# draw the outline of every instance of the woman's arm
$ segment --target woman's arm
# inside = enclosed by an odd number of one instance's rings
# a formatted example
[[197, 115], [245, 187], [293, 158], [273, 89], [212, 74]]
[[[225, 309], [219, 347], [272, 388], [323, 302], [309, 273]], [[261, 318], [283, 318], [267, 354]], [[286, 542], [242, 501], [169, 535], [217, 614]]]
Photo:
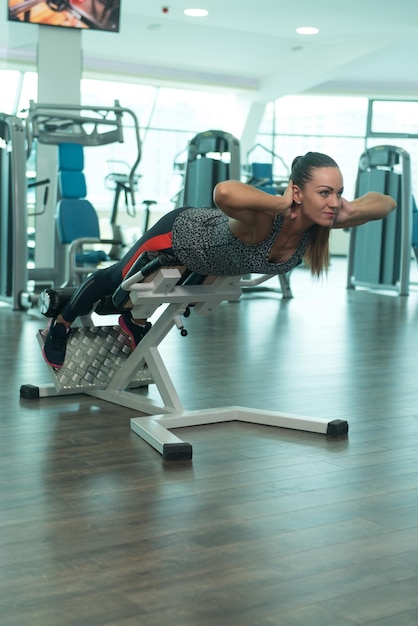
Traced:
[[293, 203], [293, 192], [291, 183], [283, 196], [269, 194], [250, 185], [236, 181], [230, 180], [218, 183], [215, 187], [214, 192], [214, 200], [217, 207], [230, 217], [249, 226], [255, 226], [263, 213], [276, 214], [281, 214], [285, 216], [290, 216]]
[[350, 202], [343, 198], [341, 206], [338, 211], [332, 228], [345, 228], [358, 226], [369, 221], [385, 218], [397, 206], [395, 200], [390, 196], [375, 192], [369, 192], [364, 195]]

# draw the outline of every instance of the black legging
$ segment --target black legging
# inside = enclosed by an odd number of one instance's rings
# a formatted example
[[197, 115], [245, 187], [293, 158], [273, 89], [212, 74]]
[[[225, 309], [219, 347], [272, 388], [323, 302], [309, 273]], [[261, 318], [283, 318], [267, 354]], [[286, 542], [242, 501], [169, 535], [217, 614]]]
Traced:
[[172, 230], [173, 224], [178, 215], [188, 207], [183, 207], [173, 210], [164, 216], [139, 239], [120, 261], [103, 270], [98, 270], [87, 278], [76, 290], [69, 301], [63, 307], [61, 314], [65, 321], [73, 323], [78, 316], [90, 314], [96, 302], [107, 296], [113, 294], [139, 256], [146, 251], [172, 250]]

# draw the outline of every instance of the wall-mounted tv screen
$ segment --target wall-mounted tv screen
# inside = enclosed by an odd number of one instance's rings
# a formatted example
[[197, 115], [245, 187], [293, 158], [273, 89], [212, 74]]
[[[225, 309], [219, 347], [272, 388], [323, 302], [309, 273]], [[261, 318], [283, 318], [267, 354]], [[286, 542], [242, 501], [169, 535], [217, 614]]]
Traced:
[[8, 0], [8, 20], [18, 22], [52, 26], [113, 32], [119, 32], [120, 18], [120, 6], [121, 0]]

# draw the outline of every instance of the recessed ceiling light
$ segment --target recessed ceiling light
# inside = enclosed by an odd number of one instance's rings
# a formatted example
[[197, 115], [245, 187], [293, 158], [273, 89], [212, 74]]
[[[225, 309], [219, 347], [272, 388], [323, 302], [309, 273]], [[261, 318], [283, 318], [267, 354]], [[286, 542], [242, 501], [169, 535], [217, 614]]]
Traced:
[[299, 27], [295, 29], [298, 34], [307, 35], [314, 35], [319, 33], [319, 29], [316, 27]]
[[208, 10], [204, 9], [195, 8], [192, 8], [184, 10], [184, 14], [187, 16], [194, 17], [204, 17], [208, 15]]

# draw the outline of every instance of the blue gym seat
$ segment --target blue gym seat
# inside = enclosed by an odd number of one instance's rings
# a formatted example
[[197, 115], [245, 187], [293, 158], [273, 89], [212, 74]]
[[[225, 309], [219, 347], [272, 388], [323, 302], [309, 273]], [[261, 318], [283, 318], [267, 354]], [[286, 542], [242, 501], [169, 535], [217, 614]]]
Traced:
[[277, 195], [278, 191], [276, 186], [273, 180], [273, 167], [271, 163], [262, 163], [256, 162], [251, 164], [251, 175], [250, 179], [247, 183], [262, 190], [273, 195]]
[[[56, 218], [58, 236], [60, 243], [68, 247], [68, 275], [65, 286], [76, 286], [82, 282], [86, 276], [96, 269], [99, 264], [110, 260], [108, 255], [103, 249], [97, 250], [91, 244], [112, 244], [117, 242], [113, 240], [101, 239], [98, 216], [93, 206], [86, 198], [87, 191], [84, 173], [84, 160], [83, 147], [77, 144], [69, 143], [58, 144], [58, 158], [59, 172], [58, 176], [59, 196]], [[86, 250], [85, 245], [91, 246]]]

